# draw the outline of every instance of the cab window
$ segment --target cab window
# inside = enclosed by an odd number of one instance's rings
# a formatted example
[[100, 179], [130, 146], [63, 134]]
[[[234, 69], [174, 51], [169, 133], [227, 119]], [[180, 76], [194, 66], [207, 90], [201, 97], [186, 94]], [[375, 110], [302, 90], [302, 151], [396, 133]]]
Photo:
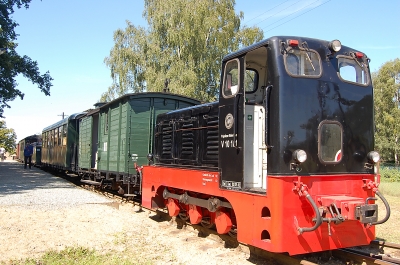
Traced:
[[251, 93], [256, 91], [258, 86], [258, 82], [259, 78], [258, 73], [256, 70], [252, 69], [246, 69], [244, 79], [244, 88], [246, 93]]
[[367, 85], [368, 83], [368, 77], [366, 69], [366, 65], [362, 62], [359, 62], [352, 58], [344, 57], [338, 57], [338, 63], [339, 75], [342, 80], [349, 82], [356, 83], [362, 85]]
[[289, 48], [286, 53], [284, 57], [286, 71], [291, 75], [297, 77], [319, 77], [321, 74], [321, 67], [319, 54], [312, 50], [305, 50], [297, 48]]
[[223, 88], [223, 96], [225, 97], [229, 97], [233, 96], [237, 94], [239, 90], [239, 64], [238, 60], [233, 60], [229, 62], [228, 62], [225, 67], [224, 83]]

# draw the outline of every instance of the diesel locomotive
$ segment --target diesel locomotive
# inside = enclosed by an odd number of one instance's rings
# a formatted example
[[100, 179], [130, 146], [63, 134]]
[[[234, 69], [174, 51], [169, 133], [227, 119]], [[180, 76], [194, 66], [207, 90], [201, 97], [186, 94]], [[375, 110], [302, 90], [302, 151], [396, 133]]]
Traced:
[[[369, 58], [362, 52], [342, 45], [339, 40], [328, 41], [294, 36], [280, 36], [267, 39], [223, 57], [218, 102], [202, 104], [195, 100], [166, 93], [130, 94], [85, 113], [73, 116], [75, 126], [69, 131], [68, 120], [47, 128], [43, 133], [42, 163], [75, 172], [81, 176], [83, 182], [105, 189], [117, 190], [123, 196], [140, 198], [143, 206], [150, 209], [167, 209], [170, 216], [177, 216], [191, 223], [213, 228], [220, 234], [230, 234], [240, 242], [273, 252], [286, 252], [293, 255], [369, 244], [375, 237], [375, 226], [388, 220], [391, 208], [378, 189], [380, 180], [379, 169], [379, 155], [374, 149], [373, 89], [369, 67]], [[47, 160], [48, 153], [57, 158], [56, 145], [66, 146], [61, 157], [69, 156], [67, 160]], [[377, 199], [382, 200], [386, 209], [378, 209], [384, 216], [378, 217]]]
[[[379, 155], [374, 149], [373, 89], [369, 69], [369, 59], [363, 52], [341, 45], [339, 40], [329, 41], [290, 36], [281, 36], [267, 39], [228, 55], [223, 59], [220, 90], [218, 103], [200, 105], [159, 115], [156, 123], [154, 152], [148, 156], [151, 164], [143, 167], [142, 200], [143, 206], [154, 209], [166, 207], [171, 216], [180, 216], [194, 224], [215, 226], [218, 233], [236, 236], [238, 241], [273, 252], [287, 252], [292, 255], [369, 244], [375, 237], [375, 225], [385, 222], [390, 216], [390, 207], [378, 189], [380, 178], [378, 170]], [[383, 200], [387, 215], [379, 219], [376, 196]]]

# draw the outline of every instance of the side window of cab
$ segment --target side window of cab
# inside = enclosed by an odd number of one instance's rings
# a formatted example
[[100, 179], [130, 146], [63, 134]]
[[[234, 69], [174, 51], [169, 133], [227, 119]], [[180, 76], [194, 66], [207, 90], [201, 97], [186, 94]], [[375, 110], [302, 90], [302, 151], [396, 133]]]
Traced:
[[259, 77], [258, 72], [254, 69], [250, 68], [246, 68], [244, 78], [244, 89], [246, 93], [252, 93], [256, 91], [257, 90]]
[[228, 98], [234, 96], [238, 93], [239, 89], [239, 62], [236, 58], [235, 60], [229, 61], [225, 66], [224, 77], [223, 88], [222, 93], [223, 91], [223, 96]]

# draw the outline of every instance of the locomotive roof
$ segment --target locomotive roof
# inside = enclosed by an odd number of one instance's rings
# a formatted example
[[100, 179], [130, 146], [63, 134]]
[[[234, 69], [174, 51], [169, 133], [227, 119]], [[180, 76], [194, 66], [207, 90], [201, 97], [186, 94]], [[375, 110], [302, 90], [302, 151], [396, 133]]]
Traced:
[[62, 120], [59, 121], [49, 126], [45, 127], [42, 131], [43, 132], [56, 128], [60, 127], [60, 126], [68, 123], [68, 121], [76, 119], [78, 119], [82, 116], [86, 114], [85, 112], [81, 112], [79, 113], [75, 113], [71, 115], [70, 115]]
[[[241, 49], [235, 52], [231, 53], [227, 55], [223, 58], [223, 62], [225, 62], [234, 58], [236, 58], [246, 54], [251, 51], [255, 50], [261, 47], [270, 45], [273, 43], [277, 43], [274, 45], [280, 45], [280, 41], [291, 39], [295, 39], [300, 41], [302, 42], [306, 41], [308, 43], [317, 43], [322, 44], [328, 48], [328, 46], [331, 41], [324, 40], [312, 38], [296, 36], [274, 36], [269, 38], [253, 44], [253, 45], [248, 46]], [[350, 48], [344, 45], [342, 45], [342, 49], [350, 49]], [[351, 48], [351, 50], [356, 51], [358, 50], [356, 50]]]

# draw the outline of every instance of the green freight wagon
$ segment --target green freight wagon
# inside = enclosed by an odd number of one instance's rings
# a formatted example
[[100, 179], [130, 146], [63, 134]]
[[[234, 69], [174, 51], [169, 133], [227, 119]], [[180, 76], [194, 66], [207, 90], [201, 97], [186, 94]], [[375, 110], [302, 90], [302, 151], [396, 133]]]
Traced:
[[94, 110], [90, 112], [80, 120], [79, 151], [79, 173], [82, 177], [82, 182], [95, 185], [111, 188], [125, 194], [127, 197], [133, 195], [131, 189], [140, 185], [140, 171], [136, 166], [148, 164], [147, 155], [152, 152], [155, 123], [157, 115], [166, 112], [199, 104], [197, 100], [182, 96], [168, 93], [149, 92], [147, 93], [140, 93], [128, 94], [106, 104], [99, 106]]
[[79, 119], [86, 114], [84, 113], [76, 113], [58, 122], [43, 129], [42, 134], [42, 167], [45, 167], [74, 172], [77, 172], [77, 160], [79, 124]]

